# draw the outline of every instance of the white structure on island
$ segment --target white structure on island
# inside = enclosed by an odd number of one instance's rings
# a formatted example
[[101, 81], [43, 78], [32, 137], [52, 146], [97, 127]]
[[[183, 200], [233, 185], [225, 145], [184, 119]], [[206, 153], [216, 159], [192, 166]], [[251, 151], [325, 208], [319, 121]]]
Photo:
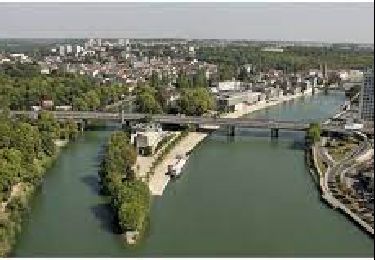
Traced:
[[137, 150], [138, 154], [148, 156], [154, 153], [158, 143], [160, 142], [164, 135], [160, 124], [150, 123], [139, 123], [132, 127], [131, 139], [131, 143], [135, 145]]

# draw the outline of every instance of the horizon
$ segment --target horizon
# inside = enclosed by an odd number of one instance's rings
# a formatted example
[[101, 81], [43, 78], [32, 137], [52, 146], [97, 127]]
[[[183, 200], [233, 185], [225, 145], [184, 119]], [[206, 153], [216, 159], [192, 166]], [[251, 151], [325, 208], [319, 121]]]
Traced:
[[[53, 3], [0, 3], [0, 12], [4, 15], [0, 16], [0, 39], [83, 39], [92, 38], [115, 39], [121, 38], [138, 39], [175, 39], [204, 40], [257, 41], [337, 43], [354, 44], [374, 44], [373, 3], [191, 3], [105, 3], [101, 2], [91, 3]], [[67, 20], [68, 15], [71, 19]]]
[[374, 45], [374, 42], [331, 42], [325, 41], [303, 40], [284, 40], [262, 39], [252, 39], [218, 38], [178, 38], [166, 37], [162, 38], [152, 37], [141, 37], [135, 38], [127, 37], [70, 37], [36, 38], [31, 37], [27, 38], [22, 37], [16, 38], [18, 37], [2, 38], [0, 34], [0, 41], [8, 40], [21, 41], [30, 41], [34, 40], [37, 41], [58, 40], [87, 40], [91, 39], [114, 40], [122, 39], [137, 40], [175, 40], [198, 41], [226, 41], [233, 42], [237, 41], [261, 43], [306, 43], [329, 44], [335, 44], [358, 45]]

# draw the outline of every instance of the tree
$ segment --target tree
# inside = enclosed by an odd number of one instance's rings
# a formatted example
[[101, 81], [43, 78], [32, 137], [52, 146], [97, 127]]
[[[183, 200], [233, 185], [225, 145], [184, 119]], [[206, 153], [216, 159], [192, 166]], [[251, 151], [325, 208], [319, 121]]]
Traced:
[[179, 103], [180, 112], [185, 114], [188, 115], [195, 115], [199, 116], [207, 112], [212, 109], [213, 109], [214, 105], [214, 102], [212, 97], [206, 88], [195, 88], [193, 89], [187, 89], [183, 90]]
[[39, 132], [37, 128], [27, 123], [20, 123], [17, 128], [13, 135], [12, 142], [12, 146], [17, 149], [20, 150], [23, 156], [23, 160], [28, 163], [33, 163], [33, 160], [38, 156], [41, 149], [41, 142]]
[[22, 159], [23, 161], [22, 155], [20, 151], [12, 148], [8, 149], [0, 149], [0, 171], [1, 175], [0, 182], [0, 195], [4, 194], [9, 194], [12, 185], [18, 181], [19, 181], [22, 175], [24, 170], [22, 164], [23, 164]]
[[189, 79], [183, 71], [180, 71], [177, 78], [176, 83], [176, 87], [180, 89], [182, 89], [189, 88], [191, 85]]
[[320, 124], [316, 123], [311, 123], [308, 130], [307, 135], [308, 139], [313, 143], [318, 142], [320, 139], [321, 133], [321, 129]]
[[155, 88], [155, 89], [159, 87], [160, 79], [159, 81], [159, 76], [157, 72], [153, 71], [150, 79], [150, 87]]
[[129, 178], [129, 174], [133, 174], [133, 167], [136, 161], [136, 153], [134, 148], [129, 142], [129, 138], [126, 133], [118, 131], [118, 132], [113, 133], [109, 139], [104, 161], [103, 161], [99, 174], [101, 179], [103, 191], [110, 195], [112, 206], [117, 214], [118, 219], [118, 223], [122, 231], [134, 230], [143, 231], [149, 212], [150, 196], [149, 189], [147, 184], [133, 177]]
[[156, 91], [153, 89], [149, 87], [145, 87], [138, 93], [136, 97], [136, 101], [137, 107], [139, 112], [144, 113], [155, 114], [160, 113], [162, 112], [162, 108], [161, 106], [156, 99]]
[[39, 115], [39, 117], [37, 121], [37, 124], [39, 131], [44, 132], [48, 132], [52, 134], [52, 137], [56, 139], [60, 137], [60, 128], [58, 123], [54, 116], [51, 112], [46, 111], [42, 111]]
[[203, 70], [200, 70], [194, 75], [193, 80], [193, 87], [198, 88], [198, 87], [203, 88], [207, 88], [208, 86], [208, 82], [205, 74]]

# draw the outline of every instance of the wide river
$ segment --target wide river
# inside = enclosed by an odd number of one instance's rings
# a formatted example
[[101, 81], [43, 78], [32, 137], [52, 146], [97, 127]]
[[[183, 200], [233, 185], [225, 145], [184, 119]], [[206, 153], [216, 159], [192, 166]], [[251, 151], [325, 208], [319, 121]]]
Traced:
[[[66, 256], [89, 257], [166, 256], [319, 256], [373, 256], [373, 239], [361, 230], [340, 213], [326, 206], [320, 199], [320, 195], [305, 164], [303, 147], [304, 133], [281, 131], [278, 139], [271, 140], [269, 131], [238, 129], [235, 137], [227, 137], [221, 130], [211, 135], [193, 151], [180, 179], [169, 183], [164, 195], [153, 200], [149, 228], [146, 238], [138, 246], [130, 248], [124, 247], [118, 235], [113, 232], [111, 213], [105, 199], [98, 194], [97, 172], [100, 159], [100, 148], [105, 142], [111, 131], [98, 131], [86, 132], [81, 138], [64, 149], [56, 162], [46, 176], [43, 186], [34, 199], [29, 220], [25, 223], [13, 255], [19, 257], [62, 257]], [[344, 99], [343, 93], [326, 95], [321, 94], [296, 100], [251, 114], [252, 117], [291, 120], [305, 119], [310, 120], [324, 119], [333, 114]]]

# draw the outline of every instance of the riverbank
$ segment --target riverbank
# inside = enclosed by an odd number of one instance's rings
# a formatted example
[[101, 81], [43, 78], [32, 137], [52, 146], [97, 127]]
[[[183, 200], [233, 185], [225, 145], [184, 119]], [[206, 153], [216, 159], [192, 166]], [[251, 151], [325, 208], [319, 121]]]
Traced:
[[[167, 154], [165, 158], [161, 163], [156, 166], [154, 173], [151, 177], [148, 183], [152, 195], [157, 196], [162, 196], [163, 192], [167, 185], [170, 179], [166, 174], [168, 170], [168, 165], [171, 164], [177, 155], [186, 154], [193, 150], [195, 146], [196, 146], [208, 136], [208, 133], [195, 132], [191, 132], [182, 140]], [[252, 105], [244, 105], [242, 109], [238, 111], [221, 115], [221, 117], [226, 118], [236, 118], [244, 116], [253, 112], [283, 103], [300, 97], [312, 95], [312, 90], [303, 93], [299, 93], [295, 95], [283, 96], [278, 100], [270, 101], [262, 101], [256, 104]], [[152, 159], [141, 159], [138, 163], [145, 163], [149, 168], [152, 163]], [[144, 176], [145, 170], [142, 170], [142, 176]], [[318, 91], [316, 89], [316, 94]]]
[[173, 160], [175, 159], [177, 155], [183, 155], [188, 153], [194, 149], [208, 134], [207, 133], [193, 132], [189, 132], [187, 136], [185, 137], [173, 147], [171, 151], [166, 155], [164, 160], [156, 166], [154, 170], [154, 174], [150, 177], [149, 184], [150, 191], [152, 195], [157, 196], [161, 196], [168, 183], [170, 179], [170, 176], [166, 174], [168, 170], [168, 165], [172, 164]]
[[[42, 182], [42, 179], [36, 185], [28, 182], [19, 182], [13, 185], [7, 201], [1, 203], [0, 208], [0, 226], [2, 230], [0, 230], [1, 234], [0, 245], [0, 257], [8, 256], [12, 251], [17, 239], [17, 236], [21, 233], [22, 225], [30, 210], [30, 203], [36, 190], [38, 189]], [[56, 153], [51, 156], [46, 156], [40, 160], [40, 164], [37, 170], [37, 174], [43, 178], [47, 171], [57, 158], [60, 152], [61, 146], [56, 146]]]
[[331, 172], [338, 167], [340, 162], [338, 163], [333, 161], [327, 168], [325, 172], [319, 167], [319, 163], [318, 152], [319, 149], [318, 144], [314, 144], [311, 149], [315, 168], [318, 173], [319, 177], [319, 185], [322, 199], [329, 205], [334, 208], [339, 210], [343, 213], [351, 220], [358, 225], [364, 230], [373, 236], [374, 234], [374, 230], [371, 226], [361, 219], [359, 215], [356, 214], [351, 210], [344, 204], [334, 197], [328, 186], [328, 179]]
[[[88, 131], [80, 138], [63, 149], [56, 162], [47, 172], [42, 188], [33, 198], [32, 209], [17, 241], [13, 256], [18, 257], [185, 257], [216, 257], [232, 255], [252, 257], [373, 257], [373, 241], [371, 237], [322, 202], [318, 190], [313, 184], [304, 164], [304, 152], [296, 143], [303, 145], [304, 139], [302, 132], [289, 132], [277, 142], [271, 142], [266, 132], [259, 136], [251, 134], [242, 134], [233, 140], [227, 138], [220, 133], [209, 135], [192, 153], [180, 179], [176, 182], [171, 182], [161, 197], [153, 196], [149, 227], [136, 246], [125, 246], [114, 224], [115, 216], [107, 198], [99, 193], [100, 186], [98, 182], [99, 159], [105, 154], [101, 149], [111, 134], [108, 128], [97, 131]], [[297, 99], [289, 104], [276, 106], [256, 113], [257, 118], [273, 118], [281, 120], [319, 119], [326, 118], [341, 104], [343, 95], [328, 95], [319, 94], [312, 97]], [[61, 221], [61, 215], [66, 219], [75, 221]]]
[[[306, 91], [303, 93], [298, 93], [295, 95], [282, 96], [277, 100], [270, 100], [266, 101], [266, 100], [258, 102], [257, 104], [249, 105], [243, 104], [242, 109], [234, 112], [221, 115], [221, 117], [226, 118], [236, 118], [244, 116], [253, 112], [273, 106], [280, 104], [284, 102], [290, 101], [297, 98], [312, 95], [313, 93], [311, 88], [310, 90]], [[317, 88], [314, 93], [318, 93], [319, 91]]]

